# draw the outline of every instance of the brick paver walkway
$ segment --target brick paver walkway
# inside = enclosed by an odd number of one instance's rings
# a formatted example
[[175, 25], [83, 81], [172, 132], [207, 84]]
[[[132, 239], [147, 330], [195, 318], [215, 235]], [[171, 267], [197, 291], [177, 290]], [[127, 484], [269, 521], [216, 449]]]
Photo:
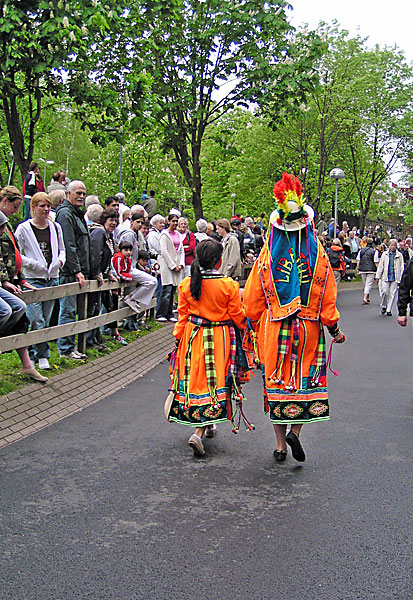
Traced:
[[34, 383], [4, 396], [0, 397], [0, 448], [23, 438], [98, 401], [108, 396], [142, 376], [161, 362], [173, 346], [172, 325], [167, 325], [116, 351], [71, 370], [51, 378], [47, 384]]

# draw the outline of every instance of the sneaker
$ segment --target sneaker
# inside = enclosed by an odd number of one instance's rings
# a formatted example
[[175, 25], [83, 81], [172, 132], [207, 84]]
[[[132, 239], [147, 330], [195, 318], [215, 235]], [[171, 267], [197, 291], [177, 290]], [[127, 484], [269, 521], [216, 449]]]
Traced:
[[175, 317], [171, 317], [167, 319], [169, 322], [176, 322], [179, 320]]
[[46, 370], [50, 369], [50, 365], [48, 359], [46, 358], [40, 358], [38, 362], [38, 368], [41, 370]]
[[215, 436], [217, 429], [217, 428], [216, 424], [210, 424], [212, 425], [208, 425], [205, 431], [205, 437], [209, 438], [213, 438]]
[[88, 358], [86, 354], [81, 353], [76, 350], [74, 350], [68, 354], [63, 355], [64, 357], [76, 360], [84, 360]]
[[115, 335], [113, 335], [111, 336], [113, 340], [118, 342], [125, 346], [129, 344], [128, 343], [126, 339], [124, 338], [119, 334]]
[[161, 317], [157, 317], [156, 320], [158, 322], [166, 322], [169, 320], [162, 316]]
[[392, 312], [386, 312], [386, 316], [392, 316]]
[[385, 314], [387, 310], [386, 307], [382, 307], [381, 310], [381, 314], [383, 315]]
[[133, 310], [137, 313], [141, 312], [140, 311], [140, 304], [135, 300], [131, 297], [128, 296], [124, 298], [125, 305], [126, 304]]
[[192, 448], [194, 453], [194, 456], [200, 457], [205, 455], [205, 450], [201, 439], [198, 435], [194, 434], [189, 438], [188, 443]]

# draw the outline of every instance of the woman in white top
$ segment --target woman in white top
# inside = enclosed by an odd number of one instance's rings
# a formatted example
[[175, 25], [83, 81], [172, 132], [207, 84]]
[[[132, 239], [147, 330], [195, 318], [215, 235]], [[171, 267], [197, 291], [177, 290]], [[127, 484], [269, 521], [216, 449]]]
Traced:
[[[57, 286], [58, 282], [59, 271], [65, 262], [66, 255], [61, 226], [51, 221], [49, 215], [52, 203], [48, 195], [43, 192], [38, 192], [31, 199], [31, 210], [32, 218], [25, 221], [18, 226], [15, 233], [22, 255], [23, 269], [27, 282], [37, 288]], [[32, 330], [48, 328], [54, 304], [54, 300], [49, 301], [38, 302], [27, 305], [27, 314]], [[32, 361], [39, 362], [39, 369], [50, 369], [48, 360], [50, 353], [49, 344], [45, 341], [29, 347], [29, 354]]]
[[157, 306], [156, 319], [161, 322], [171, 321], [176, 323], [177, 319], [173, 315], [173, 304], [174, 298], [178, 285], [183, 278], [183, 274], [185, 265], [185, 259], [184, 250], [181, 238], [178, 232], [176, 231], [178, 223], [178, 216], [171, 213], [168, 217], [168, 227], [161, 232], [159, 243], [161, 252], [159, 258], [162, 289]]

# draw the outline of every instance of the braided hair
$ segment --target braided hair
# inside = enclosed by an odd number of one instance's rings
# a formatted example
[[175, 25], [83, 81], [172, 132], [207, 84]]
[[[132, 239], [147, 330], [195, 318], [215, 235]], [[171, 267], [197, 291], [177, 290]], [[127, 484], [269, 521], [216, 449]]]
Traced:
[[212, 269], [219, 261], [222, 255], [223, 249], [221, 244], [215, 240], [211, 239], [200, 241], [196, 248], [196, 257], [191, 266], [191, 273], [190, 292], [193, 298], [198, 301], [201, 295], [202, 281], [202, 274], [201, 269], [208, 270]]

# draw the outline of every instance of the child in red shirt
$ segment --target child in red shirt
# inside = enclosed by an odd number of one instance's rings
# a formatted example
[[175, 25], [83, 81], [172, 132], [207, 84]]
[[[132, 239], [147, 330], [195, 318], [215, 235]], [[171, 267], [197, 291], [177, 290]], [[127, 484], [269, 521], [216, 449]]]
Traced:
[[115, 253], [112, 259], [112, 267], [117, 276], [124, 281], [132, 281], [132, 276], [130, 272], [132, 264], [131, 258], [132, 250], [132, 244], [127, 241], [122, 241], [119, 246], [119, 252]]

